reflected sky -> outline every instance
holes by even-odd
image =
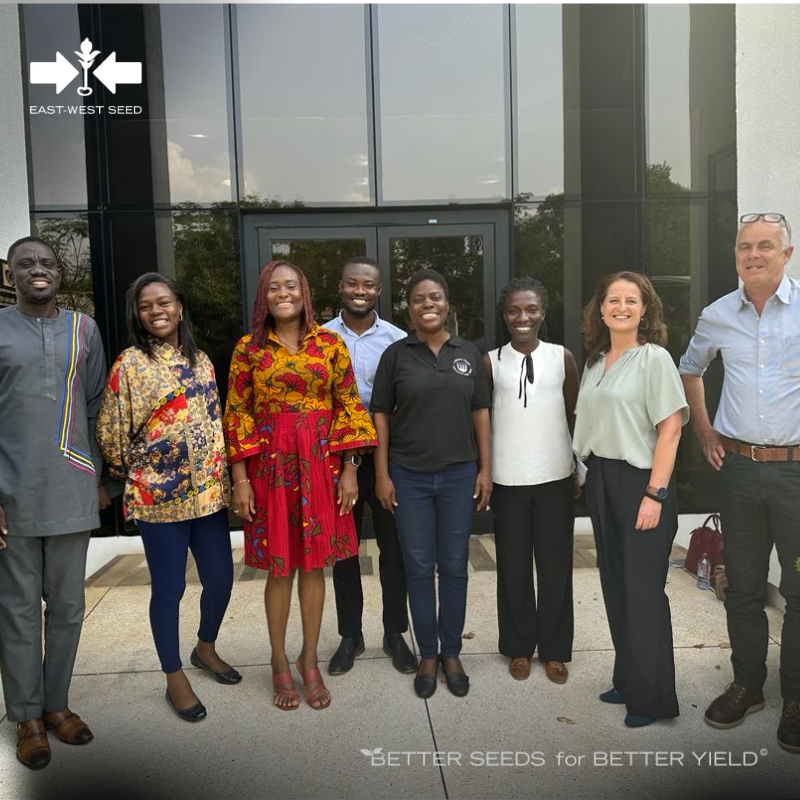
[[[284,201],[365,203],[370,202],[364,7],[360,5],[276,5],[268,6],[242,5],[237,7],[242,113],[243,160],[245,171],[245,194]]]
[[[688,4],[663,5],[649,4],[646,8],[647,19],[646,52],[647,120],[647,163],[653,164],[667,163],[671,168],[671,179],[687,188],[691,187],[690,66],[690,8]]]
[[[544,5],[516,5],[517,116],[518,120],[518,184],[516,191],[542,197],[563,192],[564,176],[564,123],[562,6],[558,4]]]
[[[503,198],[509,195],[506,177],[505,127],[504,40],[503,7],[499,5],[375,5],[377,12],[383,196],[387,201]]]

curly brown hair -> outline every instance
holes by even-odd
[[[628,271],[620,271],[602,277],[598,282],[594,294],[584,309],[581,330],[587,355],[587,365],[592,367],[610,347],[610,336],[608,328],[602,320],[600,310],[609,288],[614,282],[622,280],[634,283],[639,289],[645,309],[645,313],[639,326],[638,337],[640,344],[651,343],[663,346],[667,343],[667,327],[663,319],[663,305],[651,281],[644,274]]]

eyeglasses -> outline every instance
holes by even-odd
[[[779,224],[782,222],[785,226],[788,233],[791,237],[791,227],[784,215],[777,212],[766,212],[762,213],[751,213],[743,214],[740,218],[740,223],[745,224],[752,223],[762,219],[766,222],[770,223]]]

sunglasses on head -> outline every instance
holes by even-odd
[[[745,224],[756,222],[760,219],[769,223],[780,224],[782,221],[791,237],[791,227],[784,215],[777,212],[764,212],[762,213],[749,213],[743,214],[740,218],[740,223]]]

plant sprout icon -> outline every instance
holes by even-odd
[[[74,51],[78,58],[83,69],[84,79],[83,86],[77,88],[78,94],[85,96],[92,94],[93,90],[88,84],[88,71],[100,51],[92,51],[92,42],[87,38],[82,41],[80,47],[80,51]]]

